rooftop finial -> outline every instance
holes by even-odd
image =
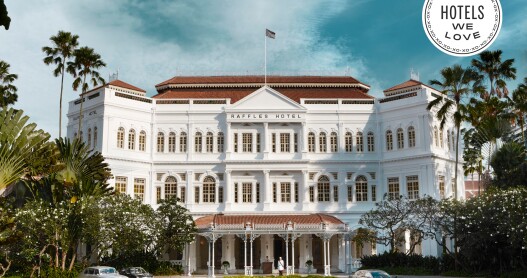
[[[410,77],[412,80],[419,81],[419,72],[415,72],[413,68],[411,68],[410,71]]]

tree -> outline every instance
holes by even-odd
[[[38,153],[47,148],[45,144],[50,144],[48,141],[50,135],[41,130],[37,130],[34,123],[27,124],[29,117],[24,115],[22,110],[15,111],[12,107],[8,109],[0,109],[0,190],[4,190],[8,186],[20,179],[29,163],[28,158],[34,153]]]
[[[167,199],[161,200],[159,207],[156,211],[156,215],[160,225],[158,244],[159,248],[166,248],[170,251],[176,251],[181,254],[186,244],[192,242],[194,238],[194,235],[197,231],[195,224],[187,209],[179,205],[179,200],[176,198],[169,198]]]
[[[95,88],[99,83],[104,84],[105,82],[97,70],[107,65],[102,60],[100,55],[95,52],[93,48],[86,47],[82,47],[74,51],[74,61],[69,61],[67,71],[74,76],[73,88],[76,92],[80,86],[81,87],[80,102],[79,118],[78,135],[80,136],[81,131],[84,96],[88,89],[89,85],[86,81],[88,80]]]
[[[479,54],[479,59],[472,59],[472,65],[484,78],[489,80],[490,86],[490,92],[483,91],[481,96],[483,99],[487,99],[491,96],[496,95],[501,98],[508,95],[508,90],[506,84],[506,80],[516,79],[516,68],[513,67],[514,59],[508,59],[502,62],[502,51],[500,50],[491,51],[487,50]]]
[[[88,230],[86,232],[86,243],[90,244],[97,253],[98,262],[104,258],[110,257],[114,260],[119,260],[124,258],[128,255],[137,252],[148,251],[152,251],[156,249],[155,243],[158,237],[159,228],[154,211],[150,205],[144,204],[139,199],[133,199],[129,196],[125,194],[116,194],[102,198],[98,201],[99,219],[88,220],[94,225],[88,225]]]
[[[4,61],[0,60],[0,108],[5,107],[13,104],[17,101],[18,95],[16,94],[17,88],[12,84],[18,77],[18,75],[9,73],[10,65]]]
[[[4,4],[4,0],[0,0],[0,26],[5,26],[3,27],[7,30],[9,29],[11,20],[9,16],[8,17],[8,13],[6,5]]]
[[[436,85],[442,88],[441,95],[429,103],[426,109],[430,110],[435,107],[438,107],[435,117],[440,121],[440,127],[442,130],[447,120],[449,120],[452,116],[456,129],[456,147],[455,168],[454,195],[457,200],[457,195],[458,168],[459,160],[459,149],[460,127],[466,113],[466,109],[461,103],[463,98],[471,93],[479,87],[479,80],[477,75],[472,69],[464,69],[459,65],[455,65],[451,67],[447,67],[441,70],[441,80],[431,80],[430,85]]]
[[[522,144],[514,142],[506,142],[499,150],[495,152],[491,158],[490,164],[494,170],[495,178],[495,184],[500,187],[506,187],[522,185],[527,187],[527,162],[526,160],[527,156],[525,147]]]
[[[407,228],[407,222],[412,212],[409,200],[402,196],[399,198],[387,198],[386,197],[380,202],[376,204],[376,208],[362,215],[359,221],[359,224],[364,225],[366,228],[377,231],[376,238],[377,242],[385,245],[390,246],[390,251],[393,253],[397,252],[397,246],[404,242],[404,232]]]
[[[525,137],[525,132],[524,128],[525,124],[525,119],[527,112],[527,76],[524,80],[524,83],[518,85],[517,89],[513,91],[512,100],[510,97],[509,100],[510,104],[514,113],[516,117],[515,121],[520,125],[521,131],[521,137],[523,145],[527,147],[527,143]]]
[[[59,137],[61,137],[62,119],[62,109],[63,91],[63,87],[65,71],[66,64],[73,55],[75,50],[78,45],[78,35],[74,35],[69,32],[60,31],[54,36],[50,37],[51,43],[52,41],[52,46],[46,46],[42,48],[42,50],[46,56],[43,60],[46,65],[55,64],[56,66],[53,73],[55,77],[61,75],[61,83],[59,103]]]

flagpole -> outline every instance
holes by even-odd
[[[266,56],[267,40],[267,32],[265,35],[264,41],[265,39],[264,48],[264,86],[268,85],[267,84],[266,74],[267,70],[266,65]]]

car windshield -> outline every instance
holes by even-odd
[[[375,278],[390,278],[390,276],[384,273],[380,272],[371,272],[372,277]]]
[[[113,268],[103,268],[105,269],[100,269],[100,273],[103,274],[115,274],[116,272],[117,271]]]
[[[142,268],[140,267],[138,268],[131,268],[130,271],[132,273],[143,274],[147,272]]]

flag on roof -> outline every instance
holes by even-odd
[[[268,29],[266,29],[266,36],[270,38],[275,39],[275,32],[272,31]]]

